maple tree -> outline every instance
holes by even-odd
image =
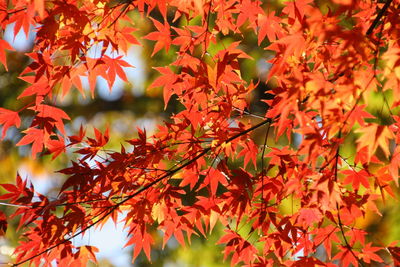
[[[31,184],[17,175],[15,184],[1,184],[5,192],[0,199],[11,204],[23,235],[15,252],[14,267],[28,262],[38,265],[85,266],[88,261],[96,261],[95,246],[74,246],[71,240],[92,228],[104,225],[107,220],[122,220],[129,231],[128,246],[133,246],[133,260],[143,251],[150,261],[154,228],[163,231],[163,245],[173,236],[183,247],[195,235],[207,236],[218,222],[226,231],[217,244],[224,245],[224,256],[233,263],[249,266],[365,266],[373,262],[398,265],[400,258],[396,242],[385,244],[372,240],[368,231],[357,224],[369,211],[381,215],[381,204],[395,199],[398,185],[400,118],[397,114],[400,104],[400,57],[398,1],[389,0],[385,2],[353,0],[316,1],[300,0],[286,2],[277,8],[270,8],[270,3],[253,0],[133,0],[127,1],[83,0],[0,0],[0,23],[2,32],[12,24],[14,36],[21,32],[28,36],[34,27],[36,34],[33,49],[26,53],[31,62],[19,77],[29,84],[17,98],[25,104],[18,110],[0,108],[0,121],[3,139],[10,127],[16,127],[25,134],[16,146],[30,145],[32,158],[50,154],[53,159],[69,150],[81,156],[59,172],[67,176],[56,201],[37,192]],[[71,137],[63,127],[71,118],[58,104],[74,89],[85,96],[84,79],[94,97],[97,78],[103,77],[111,89],[117,77],[127,82],[125,68],[132,67],[124,58],[129,47],[144,42],[153,44],[152,56],[174,49],[173,60],[167,65],[154,67],[159,74],[147,90],[162,88],[165,108],[173,98],[182,104],[182,110],[174,114],[151,135],[141,129],[117,151],[104,150],[112,135],[94,128],[94,137],[87,136],[84,128]],[[241,44],[249,34],[256,36],[259,48],[272,52],[271,67],[263,81],[244,80],[241,71],[241,61],[252,60]],[[254,114],[250,108],[252,91],[267,81],[274,86],[267,92],[271,97],[263,100],[268,107],[263,114]],[[136,27],[131,12],[138,12],[155,27],[144,35]],[[6,53],[13,49],[5,40],[0,40],[0,62],[7,68]],[[375,95],[381,96],[385,114],[373,112]],[[21,129],[21,113],[28,113],[34,118],[28,128]],[[0,235],[6,231],[8,218],[0,212]],[[353,155],[345,156],[343,152],[348,141],[355,143]],[[263,141],[257,143],[254,133],[262,131]],[[294,204],[290,212],[283,208],[289,200]],[[227,36],[234,36],[227,46],[221,41]],[[251,226],[246,233],[238,229],[245,224]],[[96,57],[90,52],[93,47],[101,51]],[[323,249],[324,257],[316,252]]]

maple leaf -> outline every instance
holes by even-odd
[[[9,127],[14,126],[18,128],[20,125],[20,118],[18,114],[18,112],[13,111],[2,108],[0,108],[0,125],[3,125],[2,134],[2,138],[3,140],[6,135],[7,131]]]
[[[3,188],[9,192],[11,193],[4,194],[0,196],[0,199],[11,199],[12,202],[16,200],[19,196],[20,195],[20,191],[18,187],[12,184],[0,184]]]
[[[97,259],[96,258],[95,253],[99,251],[98,248],[97,248],[93,246],[82,246],[77,248],[79,252],[78,251],[78,256],[80,259],[79,263],[80,262],[79,266],[86,265],[89,260],[94,261],[92,262],[97,263]]]
[[[374,116],[364,110],[366,105],[365,104],[363,105],[356,105],[352,110],[349,117],[348,118],[349,125],[353,126],[356,121],[358,122],[360,126],[365,126],[365,122],[364,119],[371,118],[371,119],[375,118]]]
[[[139,41],[134,37],[132,33],[138,29],[131,27],[124,27],[121,33],[128,42],[133,45],[133,44],[140,45]]]
[[[245,0],[241,2],[240,8],[240,12],[236,22],[237,23],[237,27],[241,27],[245,22],[247,20],[249,21],[251,26],[255,27],[256,23],[257,22],[255,22],[258,16],[258,14],[262,13],[262,10],[260,6],[260,1],[257,1]]]
[[[170,99],[170,98],[174,93],[174,85],[177,81],[178,77],[170,68],[166,67],[157,67],[156,70],[159,71],[162,75],[154,80],[154,81],[150,86],[150,88],[157,87],[163,87],[164,106],[164,110],[166,108]]]
[[[279,25],[280,20],[276,15],[275,17],[275,12],[270,12],[269,14],[261,16],[260,14],[259,19],[259,23],[261,26],[259,27],[258,38],[258,44],[259,46],[266,36],[270,42],[272,42],[276,41],[277,35],[277,34],[279,34],[280,23]]]
[[[315,234],[314,239],[315,245],[318,246],[322,244],[322,242],[327,253],[329,259],[331,259],[332,248],[332,244],[333,242],[340,243],[340,240],[336,234],[336,233],[340,231],[338,228],[332,225],[327,225],[326,227],[318,228],[313,231],[312,234]]]
[[[7,222],[7,218],[5,214],[1,211],[0,212],[0,236],[4,236],[7,230],[7,226],[8,226]]]
[[[34,3],[34,7],[35,11],[37,11],[41,19],[44,19],[45,15],[45,0],[35,0]]]
[[[142,38],[150,40],[155,41],[157,41],[154,47],[154,49],[151,56],[153,56],[164,47],[165,47],[167,53],[169,50],[169,48],[172,42],[171,37],[170,26],[166,20],[165,19],[164,24],[162,24],[158,21],[152,18],[152,20],[154,24],[158,31],[156,32],[152,32]]]
[[[354,162],[357,164],[364,164],[368,162],[368,161],[374,163],[380,164],[382,162],[376,157],[378,156],[372,155],[371,159],[370,157],[369,159],[368,149],[367,145],[359,150],[355,156]]]
[[[344,184],[352,184],[354,189],[357,190],[359,189],[360,184],[361,184],[366,188],[370,188],[370,185],[368,179],[370,177],[369,173],[365,170],[364,169],[360,171],[351,170],[347,170],[341,171],[341,173],[346,175],[346,177],[344,181]]]
[[[258,146],[255,145],[254,142],[246,142],[245,145],[241,151],[238,155],[238,157],[243,156],[244,156],[244,166],[247,166],[248,162],[251,160],[255,168],[256,167],[257,167],[256,161],[257,159],[258,150]]]
[[[48,138],[48,134],[44,129],[34,128],[29,128],[23,132],[27,134],[15,145],[20,146],[30,144],[32,143],[32,158],[34,159],[36,158],[36,154],[42,151],[45,140]]]
[[[214,195],[216,194],[217,190],[218,184],[227,185],[227,181],[226,178],[223,173],[222,174],[219,170],[211,168],[210,170],[206,172],[206,177],[204,181],[204,185],[209,185],[211,190],[211,194]]]
[[[25,12],[16,12],[15,15],[10,18],[9,23],[15,22],[14,28],[13,33],[14,31],[14,36],[18,36],[17,35],[21,29],[22,28],[27,39],[29,37],[30,27],[35,23],[33,19],[34,11],[34,7],[33,9],[31,5]]]
[[[121,59],[124,56],[120,56],[115,58],[111,58],[104,54],[103,59],[104,60],[107,70],[107,80],[110,89],[114,83],[117,74],[123,81],[128,82],[125,72],[122,67],[134,67],[125,61]]]
[[[378,255],[379,254],[374,253],[382,249],[379,247],[372,247],[372,243],[367,243],[363,248],[361,253],[357,256],[360,258],[365,262],[368,264],[372,261],[371,260],[378,262],[383,262],[382,258]]]
[[[27,180],[23,180],[19,174],[20,173],[17,173],[16,178],[16,185],[10,184],[0,184],[0,185],[10,193],[0,195],[0,199],[9,199],[11,203],[18,204],[26,204],[30,203],[34,194],[33,192],[34,192],[33,186],[31,183],[30,187],[27,187]]]
[[[8,71],[6,59],[6,54],[5,50],[14,50],[8,43],[8,42],[2,39],[0,39],[0,61],[4,66],[6,70],[7,71]]]
[[[285,6],[286,5],[282,11],[289,15],[288,16],[289,18],[294,20],[296,18],[301,21],[303,18],[305,14],[306,8],[310,3],[314,3],[313,2],[312,0],[295,0],[297,1],[285,2]]]
[[[140,43],[133,34],[134,31],[137,31],[137,29],[132,27],[125,27],[119,30],[116,35],[118,36],[118,45],[120,50],[126,55],[128,54],[129,47],[132,45],[141,45]]]
[[[337,260],[337,259],[341,261],[343,267],[347,267],[352,264],[353,266],[357,266],[358,264],[357,258],[353,255],[354,252],[357,257],[358,253],[359,252],[354,251],[350,251],[351,248],[343,247],[345,246],[340,246],[340,250],[338,254],[333,258],[333,260]]]
[[[181,51],[186,51],[188,48],[192,53],[194,48],[193,44],[195,40],[196,39],[192,37],[192,33],[191,32],[188,28],[182,29],[174,27],[171,27],[175,30],[174,31],[179,35],[173,39],[172,44],[175,45],[179,46]]]
[[[304,224],[307,227],[313,224],[314,223],[318,222],[323,218],[321,214],[318,209],[308,208],[302,208],[299,212],[298,220],[299,222]]]
[[[327,266],[323,262],[313,257],[300,257],[300,260],[296,260],[293,265],[290,266],[295,267],[313,266],[318,267]]]
[[[70,120],[70,117],[62,110],[56,107],[43,104],[42,104],[29,108],[37,112],[36,117],[40,118],[49,119],[57,128],[64,136],[65,132],[63,120]]]
[[[303,35],[299,33],[300,34],[295,34],[287,36],[281,38],[277,41],[273,43],[266,49],[274,51],[282,55],[282,57],[274,59],[278,62],[272,62],[274,64],[270,71],[268,78],[272,77],[272,75],[277,74],[281,74],[284,69],[286,62],[293,57],[295,58],[299,58],[303,52],[305,47],[305,40]]]
[[[236,264],[242,261],[245,263],[250,263],[253,256],[257,251],[254,246],[250,244],[247,240],[245,240],[239,235],[233,231],[227,229],[225,230],[226,234],[216,243],[219,244],[226,244],[224,251],[224,259],[226,259],[230,253],[233,253],[232,258],[232,264]]]
[[[66,72],[61,80],[62,96],[63,97],[68,93],[72,86],[73,85],[79,90],[82,95],[83,97],[84,95],[84,91],[82,87],[81,76],[84,76],[84,72],[85,70],[83,67],[79,68],[75,68],[71,70],[66,67]]]
[[[65,153],[66,150],[65,143],[64,139],[60,136],[58,134],[58,139],[51,139],[46,142],[46,146],[51,154],[52,154],[52,161],[62,153]]]
[[[192,170],[188,169],[187,168],[182,176],[182,178],[183,178],[180,184],[181,187],[183,187],[189,184],[191,190],[192,189],[193,189],[197,183],[199,178],[199,177],[198,173]]]
[[[44,96],[48,95],[51,91],[51,87],[49,86],[49,82],[46,78],[42,76],[38,81],[35,76],[21,76],[23,77],[18,77],[21,79],[31,84],[31,85],[24,89],[24,91],[19,95],[17,99],[33,95],[37,95],[38,96],[36,102],[38,104],[40,104],[44,97]]]
[[[396,146],[396,147],[390,160],[389,168],[389,172],[396,184],[397,187],[398,185],[399,170],[400,164],[400,146]]]
[[[75,152],[80,154],[85,155],[81,160],[86,160],[87,158],[91,159],[95,157],[100,149],[106,145],[109,139],[109,129],[107,128],[104,134],[104,136],[98,129],[94,128],[95,138],[96,139],[90,138],[88,136],[87,141],[89,147],[85,147],[78,150]]]
[[[86,132],[86,131],[83,127],[83,125],[81,125],[79,130],[79,134],[77,135],[72,136],[68,136],[69,140],[70,140],[71,144],[76,144],[81,142],[85,136]]]
[[[107,79],[106,67],[104,65],[104,61],[100,59],[94,59],[87,57],[88,77],[89,84],[92,97],[94,97],[94,93],[96,85],[97,79],[100,75],[101,76],[106,79]]]
[[[357,129],[356,132],[361,133],[361,137],[357,141],[359,149],[366,147],[368,148],[368,163],[378,146],[379,146],[387,157],[388,157],[390,153],[389,148],[389,140],[394,138],[393,134],[387,126],[383,125],[373,124],[368,125],[368,126]]]
[[[133,259],[137,258],[137,257],[142,250],[145,252],[146,256],[149,260],[151,259],[150,254],[150,247],[152,243],[154,243],[153,239],[151,235],[145,231],[144,231],[143,235],[141,232],[143,232],[139,230],[134,232],[128,242],[126,243],[125,247],[134,244],[133,257]]]

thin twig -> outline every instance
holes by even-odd
[[[374,29],[380,21],[382,17],[386,12],[386,11],[389,7],[393,0],[387,0],[385,4],[381,10],[379,12],[377,16],[371,25],[368,29],[366,33],[367,36],[371,35]]]
[[[338,222],[339,228],[345,244],[345,246],[348,250],[362,267],[364,267],[364,265],[362,261],[356,256],[345,235],[343,227],[343,224],[341,220],[340,213],[340,208],[338,203],[336,203]],[[340,146],[338,143],[338,148],[337,148],[335,157],[334,176],[335,182],[337,182],[338,178],[338,163],[340,155]],[[338,134],[338,137],[340,140],[341,136],[341,129]]]
[[[264,197],[264,177],[266,173],[265,174],[264,159],[265,152],[267,145],[268,137],[270,129],[271,124],[269,124],[265,135],[263,147],[261,157],[261,176],[262,181],[261,194],[261,212],[265,214],[264,207],[265,202]]]

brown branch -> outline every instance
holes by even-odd
[[[372,33],[374,29],[380,21],[383,16],[386,12],[393,0],[387,0],[384,6],[383,7],[379,12],[377,16],[371,25],[368,29],[366,33],[367,36],[372,34]]]
[[[265,171],[264,162],[265,149],[266,150],[269,133],[271,127],[270,123],[269,125],[265,135],[262,152],[261,157],[261,177],[262,181],[261,194],[261,213],[264,214],[265,214],[264,205],[265,205],[264,194],[264,176],[266,175]]]
[[[341,222],[340,212],[340,208],[338,203],[336,203],[336,207],[338,212],[337,217],[338,215],[338,222],[339,228],[345,244],[345,246],[361,266],[364,267],[364,265],[362,261],[356,256],[345,235],[342,220]],[[338,163],[340,155],[340,145],[338,145],[338,149],[337,147],[335,158],[334,175],[335,182],[337,182],[338,176]],[[340,140],[341,136],[341,129],[338,134],[338,137]]]
[[[17,9],[9,12],[8,10],[4,9],[0,9],[0,11],[7,13],[7,16],[10,15],[21,12],[22,11],[24,11],[28,9],[26,8],[20,8],[22,9]]]

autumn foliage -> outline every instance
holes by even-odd
[[[30,146],[32,157],[58,156],[69,150],[81,156],[61,172],[67,177],[55,201],[35,191],[31,184],[17,175],[15,184],[2,184],[4,194],[0,196],[1,201],[11,204],[23,235],[15,252],[14,267],[27,262],[49,266],[55,260],[59,266],[86,266],[87,260],[96,261],[96,248],[89,246],[75,247],[71,239],[105,223],[109,219],[116,221],[123,219],[129,234],[128,246],[133,246],[133,260],[143,251],[150,261],[154,229],[164,232],[163,245],[173,236],[182,246],[188,245],[193,235],[207,236],[218,222],[226,231],[219,241],[226,259],[234,265],[259,266],[368,266],[373,263],[399,265],[400,257],[396,242],[385,244],[370,238],[369,232],[357,223],[368,213],[381,214],[381,207],[397,197],[400,161],[400,38],[399,1],[341,0],[323,1],[301,0],[285,2],[278,8],[271,9],[268,1],[238,0],[142,0],[117,1],[95,0],[0,0],[0,25],[2,32],[13,23],[13,34],[36,32],[33,50],[28,53],[30,64],[19,76],[29,84],[20,94],[17,101],[28,103],[18,110],[0,109],[0,121],[3,139],[11,126],[25,133],[16,146]],[[173,99],[181,103],[183,108],[158,127],[153,136],[141,129],[117,151],[103,150],[112,137],[106,132],[84,128],[70,137],[63,126],[71,120],[58,104],[74,89],[87,97],[95,96],[96,79],[101,75],[112,88],[117,76],[127,82],[125,69],[131,66],[123,58],[130,46],[145,43],[153,45],[152,56],[175,49],[174,60],[167,65],[154,67],[159,74],[147,90],[162,88],[165,107]],[[252,59],[241,45],[249,35],[256,36],[259,47],[271,52],[269,72],[261,80],[247,81],[242,77],[241,61]],[[263,83],[269,83],[268,98],[263,100],[267,108],[263,114],[253,114],[251,108],[252,94]],[[134,11],[154,27],[143,35],[132,17]],[[381,96],[386,115],[378,116],[371,108],[375,95]],[[6,54],[13,49],[5,40],[0,40],[0,61],[7,69]],[[209,49],[226,36],[234,36],[236,40],[214,53]],[[20,113],[34,116],[29,128],[21,129]],[[342,150],[351,143],[355,148],[351,155],[343,155]],[[1,213],[0,234],[6,230],[5,216]],[[251,225],[247,233],[239,232],[239,225]],[[95,45],[100,52],[95,57],[90,51]],[[91,93],[87,93],[82,80],[87,80]],[[254,132],[262,136],[262,143],[256,141]],[[281,208],[289,202],[293,203],[291,210]]]

